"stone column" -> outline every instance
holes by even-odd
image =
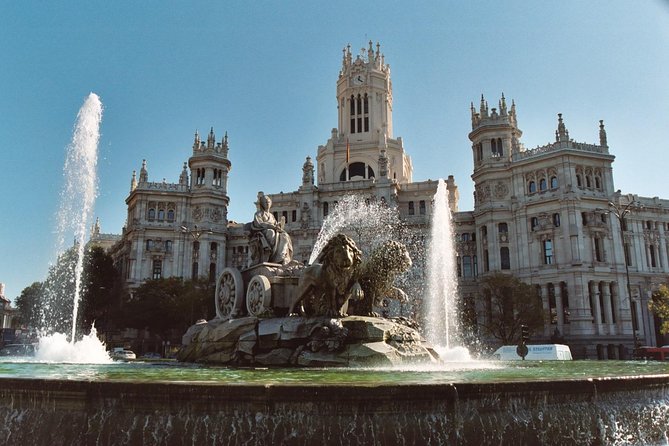
[[[555,301],[556,305],[557,319],[557,325],[559,330],[563,333],[564,319],[564,312],[562,298],[562,291],[561,282],[557,282],[557,284],[554,284]]]
[[[589,287],[591,303],[595,302],[594,303],[594,308],[592,308],[594,315],[595,333],[599,334],[603,333],[602,332],[601,307],[599,297],[599,290],[598,283],[594,281],[589,281]]]
[[[602,299],[604,306],[605,319],[605,323],[607,330],[609,334],[615,334],[615,328],[613,322],[612,308],[610,286],[610,282],[603,282],[602,291]]]
[[[549,301],[548,296],[548,288],[547,284],[540,285],[541,291],[541,296],[544,314],[544,336],[551,336],[551,317]]]

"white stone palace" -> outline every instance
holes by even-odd
[[[523,146],[514,103],[508,106],[503,94],[497,107],[490,108],[482,96],[479,107],[471,106],[473,174],[475,203],[473,211],[458,211],[458,190],[453,176],[445,175],[456,226],[461,298],[474,301],[480,317],[486,318],[486,305],[477,294],[477,280],[493,272],[508,272],[535,286],[543,301],[546,314],[543,340],[562,339],[571,346],[575,357],[620,358],[633,346],[669,343],[659,335],[657,322],[646,306],[654,288],[669,278],[669,200],[620,193],[614,186],[611,154],[603,122],[599,121],[599,142],[582,144],[571,139],[563,117],[559,113],[554,143],[528,150]],[[301,170],[301,184],[294,192],[269,194],[276,220],[283,218],[293,241],[294,259],[307,261],[324,219],[342,197],[354,193],[398,207],[402,220],[418,231],[427,231],[437,181],[413,181],[413,166],[402,139],[393,135],[393,101],[390,69],[378,44],[355,56],[346,47],[336,85],[338,121],[325,144],[318,147],[315,160],[308,156]],[[130,290],[148,279],[174,276],[215,278],[226,266],[245,268],[250,262],[248,235],[243,225],[227,220],[227,182],[231,166],[227,134],[218,142],[212,128],[204,141],[196,132],[189,161],[184,164],[177,183],[150,182],[146,160],[138,176],[133,172],[127,204],[128,214],[121,240],[110,250]],[[622,220],[613,211],[617,208]]]

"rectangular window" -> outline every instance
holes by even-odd
[[[507,247],[501,247],[500,250],[501,270],[510,270],[510,255],[509,248]]]
[[[469,256],[463,256],[463,276],[466,277],[472,277],[472,270],[471,257]]]
[[[549,265],[553,263],[553,251],[552,240],[548,239],[550,240],[547,240],[543,241],[543,252],[544,264]]]
[[[153,262],[153,267],[152,278],[155,279],[160,279],[162,276],[162,261],[156,258]]]
[[[602,249],[601,244],[601,239],[598,237],[594,237],[593,241],[595,250],[595,260],[599,262],[603,261]]]
[[[657,267],[656,257],[655,252],[655,248],[653,245],[649,245],[650,259],[650,266],[654,268]]]
[[[292,210],[291,221],[294,222],[297,220],[297,210]]]
[[[412,216],[415,215],[414,204],[413,200],[408,203],[408,215]]]
[[[426,203],[424,200],[420,200],[419,205],[419,211],[420,215],[425,215],[426,213]]]
[[[484,264],[483,263],[484,272],[488,272],[490,270],[489,265],[489,257],[488,250],[486,249],[483,254],[484,256],[483,260]]]

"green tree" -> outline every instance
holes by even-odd
[[[82,286],[82,292],[79,310],[79,326],[86,330],[94,323],[99,331],[103,331],[112,327],[118,317],[120,306],[120,298],[122,291],[122,284],[120,276],[114,266],[111,256],[99,247],[93,247],[85,253]]]
[[[660,328],[660,333],[665,334],[669,333],[669,288],[665,283],[659,286],[657,290],[653,292],[651,300],[649,302],[649,310],[653,313],[662,321]]]
[[[213,317],[214,311],[214,286],[202,280],[184,281],[176,277],[161,279],[149,280],[138,288],[126,301],[123,306],[124,319],[128,327],[146,329],[164,338],[168,338],[174,332],[182,333],[198,319],[209,319]]]
[[[15,304],[19,314],[19,323],[26,326],[36,327],[40,326],[41,320],[41,308],[44,290],[42,282],[35,282],[23,289],[21,293],[16,299]]]
[[[44,283],[42,299],[40,307],[41,313],[39,328],[49,333],[53,332],[68,333],[71,331],[75,289],[75,271],[77,256],[76,245],[59,255],[57,261],[49,269],[48,275]]]
[[[534,287],[523,282],[514,276],[501,273],[497,273],[486,277],[482,280],[480,291],[485,309],[483,314],[478,319],[482,334],[498,339],[505,345],[518,343],[521,337],[521,325],[527,325],[530,335],[542,329],[544,322],[544,315],[542,302]]]

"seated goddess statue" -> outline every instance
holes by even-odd
[[[285,221],[283,217],[279,223],[270,211],[271,205],[271,198],[259,192],[256,204],[257,210],[254,216],[254,220],[249,224],[251,253],[253,264],[267,262],[285,265],[291,262],[293,252],[292,241],[289,235],[284,229]]]

